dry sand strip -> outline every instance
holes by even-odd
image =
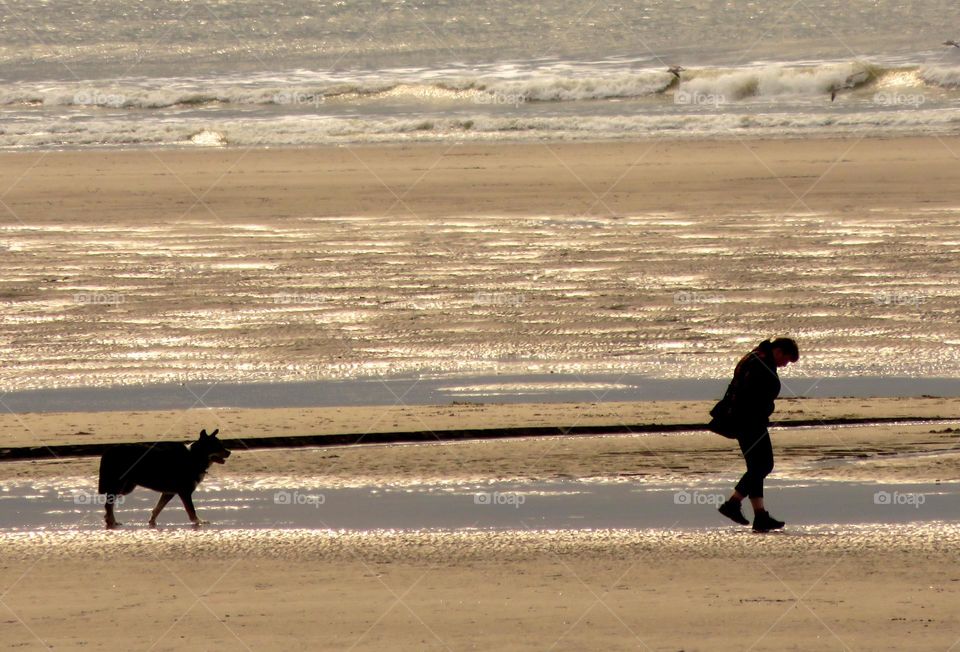
[[[375,445],[234,451],[227,465],[214,467],[205,483],[237,488],[331,487],[452,483],[472,484],[499,481],[544,481],[582,479],[640,482],[681,482],[688,487],[702,481],[728,479],[733,483],[744,469],[737,443],[708,432],[577,436],[438,442],[409,445]],[[773,430],[776,463],[774,477],[875,482],[960,482],[960,428],[928,424],[844,427],[840,426]],[[31,484],[48,483],[82,489],[96,486],[98,457],[8,461],[0,464],[0,481]]]
[[[375,445],[281,449],[236,450],[227,465],[213,469],[210,480],[242,485],[253,482],[275,486],[337,486],[391,483],[468,482],[586,478],[670,480],[742,473],[742,463],[736,443],[707,431],[596,436],[573,436],[436,442],[408,445]],[[193,440],[201,428],[220,428],[223,438],[285,437],[291,432],[320,431],[354,436],[410,429],[437,431],[458,428],[539,428],[563,423],[587,426],[633,423],[679,424],[709,411],[710,402],[670,401],[578,404],[410,406],[368,408],[280,409],[266,410],[200,409],[177,412],[85,413],[0,415],[0,438],[8,447]],[[960,431],[955,427],[926,423],[914,425],[839,426],[773,430],[777,464],[775,474],[871,481],[960,481]],[[960,419],[960,404],[950,399],[921,398],[917,399],[794,399],[778,401],[777,417],[782,420],[859,418]],[[0,464],[0,481],[29,482],[69,481],[83,487],[97,479],[96,457],[10,461]]]
[[[470,403],[430,406],[411,405],[352,407],[251,409],[227,408],[205,408],[181,410],[0,414],[0,443],[7,448],[159,441],[184,441],[194,439],[201,429],[220,428],[220,436],[226,439],[286,437],[304,433],[338,435],[428,431],[436,432],[461,430],[578,427],[620,427],[630,424],[651,424],[688,428],[690,423],[706,423],[713,401],[637,401],[617,402],[520,404]],[[841,419],[960,419],[960,400],[921,397],[899,398],[779,399],[774,418],[781,421],[831,421]]]
[[[294,650],[547,650],[949,650],[960,638],[960,572],[955,562],[960,533],[956,525],[797,528],[792,534],[754,535],[732,527],[692,532],[648,531],[334,533],[309,531],[225,532],[177,530],[48,534],[0,535],[0,586],[3,596],[0,636],[6,649]]]
[[[615,424],[584,426],[490,428],[451,430],[427,430],[400,432],[318,435],[267,436],[244,439],[222,438],[223,445],[232,450],[247,450],[319,447],[323,448],[378,444],[427,443],[454,441],[602,435],[618,435],[709,431],[706,425],[701,423],[683,423],[679,424]],[[31,447],[0,448],[0,461],[53,459],[100,456],[114,444],[69,444]],[[955,422],[954,418],[902,417],[874,418],[876,417],[791,420],[771,422],[771,427],[781,429],[808,427],[904,425],[919,423]],[[165,443],[148,441],[143,443],[150,445]]]

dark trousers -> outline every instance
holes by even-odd
[[[747,470],[736,485],[736,489],[740,494],[753,498],[763,498],[763,479],[774,469],[774,460],[771,440],[768,431],[764,430],[761,434],[742,435],[737,439],[746,462]]]

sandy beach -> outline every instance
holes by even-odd
[[[798,371],[808,376],[956,376],[955,209],[960,139],[905,139],[252,149],[0,153],[3,190],[2,382],[4,390],[206,380],[313,380],[404,372],[425,367],[449,373],[632,371],[668,378],[726,378],[737,355],[755,340],[742,331],[796,334],[805,349]],[[80,516],[86,530],[0,531],[0,642],[10,648],[190,650],[195,649],[634,649],[665,650],[949,649],[957,643],[956,523],[926,518],[902,523],[796,525],[779,536],[754,536],[711,520],[694,529],[385,531],[184,528],[179,504],[162,530],[95,531],[100,511],[91,504]],[[333,448],[238,451],[205,480],[211,489],[362,488],[502,482],[674,483],[734,483],[743,465],[734,443],[711,434],[691,432]],[[573,424],[686,423],[704,420],[709,401],[607,402],[597,402],[347,407],[0,414],[3,447],[192,439],[202,427],[233,437]],[[910,397],[780,400],[775,418],[925,417],[942,422],[774,430],[778,477],[791,482],[960,483],[956,399]],[[10,502],[34,486],[90,491],[96,482],[96,457],[0,463],[0,481]]]
[[[5,543],[0,571],[5,603],[16,606],[17,617],[4,614],[3,639],[10,648],[119,649],[190,650],[201,642],[206,650],[265,649],[530,650],[635,649],[660,650],[770,650],[797,649],[946,650],[955,645],[960,632],[956,611],[960,580],[955,570],[956,526],[929,528],[853,528],[841,533],[813,530],[777,537],[738,535],[728,531],[705,534],[618,532],[423,535],[419,534],[321,535],[297,532],[263,538],[189,532],[70,538],[42,537],[42,544]]]
[[[783,535],[756,536],[715,522],[693,530],[348,531],[239,529],[195,531],[184,527],[178,504],[161,530],[92,531],[86,526],[99,520],[99,507],[86,506],[83,531],[2,532],[0,577],[6,614],[2,639],[10,646],[108,650],[118,646],[160,650],[215,649],[598,649],[950,649],[960,635],[955,609],[960,580],[952,571],[959,534],[955,523],[793,526]],[[667,434],[267,451],[236,451],[225,466],[214,468],[206,483],[221,487],[401,487],[406,484],[565,480],[693,485],[720,478],[733,483],[743,465],[733,443],[709,433]],[[585,422],[679,422],[703,411],[703,402],[453,406],[306,410],[193,410],[185,412],[94,413],[3,415],[4,441],[134,441],[166,429],[171,440],[186,440],[199,425],[256,438],[285,429],[348,432],[390,428]],[[775,477],[897,483],[960,481],[956,428],[932,424],[781,430],[774,433],[778,464]],[[777,417],[914,416],[960,419],[955,402],[938,399],[781,400]],[[97,459],[0,463],[3,483],[49,483],[92,491]]]
[[[959,3],[942,0],[603,3],[491,0],[218,1],[102,0],[68,8],[48,0],[2,2],[0,61],[0,650],[188,652],[221,650],[746,651],[892,650],[960,652],[960,276],[960,82]],[[771,468],[764,438],[748,449],[705,428],[740,359],[755,349],[768,367],[740,366],[730,396],[737,416],[765,416],[779,366],[779,395],[770,425],[774,459],[759,505],[759,476]],[[741,519],[728,500],[735,485],[751,498]]]

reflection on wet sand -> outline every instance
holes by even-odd
[[[730,490],[730,481],[701,479],[685,483],[666,483],[637,480],[616,482],[576,481],[455,483],[333,487],[234,483],[201,487],[193,497],[202,517],[211,522],[207,529],[223,531],[293,529],[346,532],[407,531],[539,530],[547,531],[627,529],[644,530],[704,530],[726,525],[715,512]],[[894,485],[816,480],[794,481],[776,480],[769,482],[769,496],[793,527],[879,523],[885,524],[960,523],[960,483],[902,483]],[[0,531],[94,531],[102,528],[103,497],[91,490],[62,483],[40,487],[30,483],[9,483],[3,487]],[[127,529],[143,529],[157,496],[152,491],[138,490],[122,499],[116,510]],[[184,514],[176,504],[158,521],[162,527],[182,527],[186,522]]]
[[[83,230],[74,225],[10,224],[1,229],[0,294],[8,303],[0,330],[1,379],[6,389],[211,380],[242,382],[341,378],[430,371],[450,373],[640,373],[662,378],[721,378],[729,372],[731,353],[745,346],[744,323],[755,333],[790,333],[817,346],[803,361],[806,375],[953,376],[958,367],[955,324],[960,313],[960,286],[954,273],[958,220],[954,210],[876,211],[862,217],[813,213],[763,213],[711,216],[654,213],[606,217],[463,217],[441,221],[408,217],[291,218],[271,225],[186,221],[154,226],[116,224]]]

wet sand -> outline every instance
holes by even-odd
[[[956,377],[960,362],[960,286],[956,279],[960,139],[912,138],[883,140],[755,141],[332,148],[295,150],[117,151],[0,154],[4,210],[0,220],[0,297],[6,318],[0,324],[0,382],[5,390],[167,383],[304,381],[412,374],[645,374],[655,378],[724,378],[743,349],[770,335],[794,334],[805,352],[797,373],[807,377]]]

